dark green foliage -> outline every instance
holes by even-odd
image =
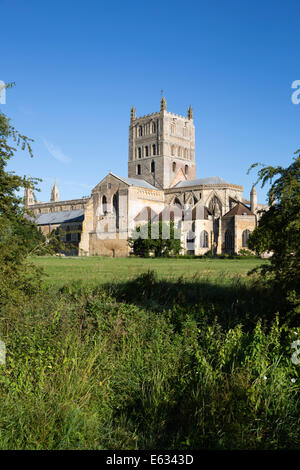
[[[25,302],[21,311],[3,312],[0,318],[0,336],[7,346],[7,362],[0,375],[0,448],[5,449],[258,449],[278,449],[299,448],[299,368],[291,362],[291,344],[300,332],[280,325],[275,315],[267,327],[255,318],[246,331],[238,321],[230,327],[225,326],[221,316],[223,299],[220,293],[214,297],[215,284],[210,286],[211,310],[188,302],[187,286],[180,280],[173,285],[172,293],[178,292],[174,306],[166,309],[162,283],[160,293],[158,282],[152,272],[144,274],[135,281],[135,297],[128,290],[126,302],[117,300],[121,293],[116,286],[89,288],[79,284],[67,285],[62,290],[44,290],[29,302]],[[232,292],[228,286],[226,305],[233,302],[239,287],[233,286]],[[231,310],[239,320],[247,310],[248,304],[244,303],[242,309]],[[140,306],[135,305],[139,288]],[[257,290],[256,301],[263,294]],[[213,298],[215,313],[213,317]]]
[[[31,155],[30,139],[20,134],[10,123],[9,119],[2,113],[0,113],[0,307],[10,302],[14,303],[19,301],[25,296],[37,290],[39,282],[38,270],[27,262],[27,257],[35,240],[39,239],[39,236],[36,229],[26,216],[23,205],[23,198],[18,195],[21,190],[36,185],[37,179],[30,182],[25,178],[6,171],[7,162],[13,157],[17,145],[23,150],[27,149]]]
[[[155,223],[150,222],[137,228],[136,231],[137,233],[135,238],[129,238],[129,244],[136,256],[148,257],[153,253],[155,257],[164,257],[178,254],[181,248],[180,236],[180,232],[174,225],[172,221],[168,224],[160,221]]]
[[[272,183],[268,195],[270,208],[263,213],[258,226],[252,233],[249,239],[248,247],[258,253],[267,252],[273,253],[269,263],[259,268],[262,275],[262,279],[265,279],[281,292],[286,301],[289,308],[294,314],[300,313],[300,199],[300,157],[297,156],[294,161],[288,168],[276,167],[263,167],[258,174],[258,180],[264,185],[268,182]]]

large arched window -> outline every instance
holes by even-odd
[[[156,146],[154,143],[152,146],[152,155],[154,155],[155,157],[156,153]]]
[[[222,215],[222,206],[220,200],[215,196],[213,196],[209,203],[209,205],[208,207],[210,212],[214,217],[218,217]]]
[[[155,163],[153,160],[151,163],[151,172],[154,173],[155,171]]]
[[[248,241],[250,233],[251,232],[247,229],[243,231],[242,236],[242,247],[243,247],[247,248],[248,246]]]
[[[232,251],[234,247],[233,244],[233,234],[231,230],[227,230],[225,233],[225,249],[231,251]]]
[[[149,150],[148,146],[145,146],[145,156],[148,157],[149,155]]]
[[[140,146],[138,149],[138,158],[141,158],[142,154],[142,150]]]
[[[119,197],[118,193],[115,193],[113,197],[113,211],[116,221],[116,229],[120,228],[119,227]]]
[[[141,166],[139,163],[137,166],[137,175],[141,175]]]
[[[107,214],[107,199],[105,195],[103,195],[102,200],[102,211],[104,215]]]
[[[138,132],[138,136],[143,136],[143,130],[142,126],[139,126]]]
[[[203,248],[208,248],[208,232],[204,230],[200,233],[200,247]]]

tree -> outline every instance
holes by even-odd
[[[298,150],[292,164],[288,168],[265,166],[258,172],[258,179],[256,183],[261,182],[262,187],[269,182],[271,186],[268,192],[269,209],[264,211],[257,227],[250,236],[248,246],[259,254],[263,252],[268,252],[272,254],[269,263],[264,265],[259,269],[263,277],[267,277],[276,290],[281,293],[286,302],[288,309],[300,314],[300,158]],[[258,165],[254,164],[250,169]]]
[[[24,209],[23,198],[19,193],[23,189],[31,187],[34,188],[39,180],[35,179],[28,180],[25,176],[23,177],[17,175],[13,172],[6,171],[7,162],[12,159],[17,148],[18,147],[29,152],[30,156],[32,156],[31,144],[32,140],[18,132],[11,124],[9,119],[0,111],[0,306],[7,303],[16,301],[19,296],[25,295],[30,293],[38,287],[39,283],[39,271],[27,261],[27,256],[31,248],[31,244],[27,242],[31,237],[33,233],[38,237],[37,230]]]
[[[129,238],[129,244],[136,256],[148,257],[152,251],[156,257],[168,256],[171,254],[175,255],[179,253],[181,248],[180,235],[179,230],[175,228],[173,220],[168,224],[161,221],[155,223],[149,222],[141,226],[136,228],[136,236],[133,238]]]

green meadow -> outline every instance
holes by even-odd
[[[162,258],[120,258],[98,257],[69,257],[46,256],[33,258],[34,263],[45,271],[44,283],[58,287],[73,281],[81,281],[86,284],[95,285],[99,283],[118,282],[133,279],[139,275],[149,270],[153,270],[160,279],[177,279],[182,276],[185,279],[191,279],[195,277],[211,279],[224,281],[225,279],[229,280],[238,277],[247,278],[247,273],[264,262],[263,260],[255,258],[241,259],[222,259],[202,258],[198,259]]]

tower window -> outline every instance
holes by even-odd
[[[175,156],[175,147],[173,144],[171,147],[171,155],[174,156]]]
[[[151,172],[154,173],[155,171],[155,163],[153,160],[151,163]]]
[[[152,133],[155,133],[156,131],[156,125],[153,121],[152,126]]]
[[[175,172],[176,170],[176,162],[173,162],[172,165],[172,171]]]
[[[139,163],[137,166],[137,175],[141,175],[141,166]]]
[[[141,125],[138,130],[138,136],[143,136],[143,129]]]
[[[142,151],[140,147],[138,149],[138,158],[141,158],[142,154]]]
[[[152,146],[152,155],[154,155],[155,157],[156,153],[156,146],[154,143]]]
[[[182,151],[181,147],[178,147],[178,156],[181,157],[182,155]]]
[[[149,155],[149,149],[147,145],[145,148],[145,156],[148,157]]]
[[[188,165],[185,165],[185,175],[188,175],[188,171],[189,169]]]

